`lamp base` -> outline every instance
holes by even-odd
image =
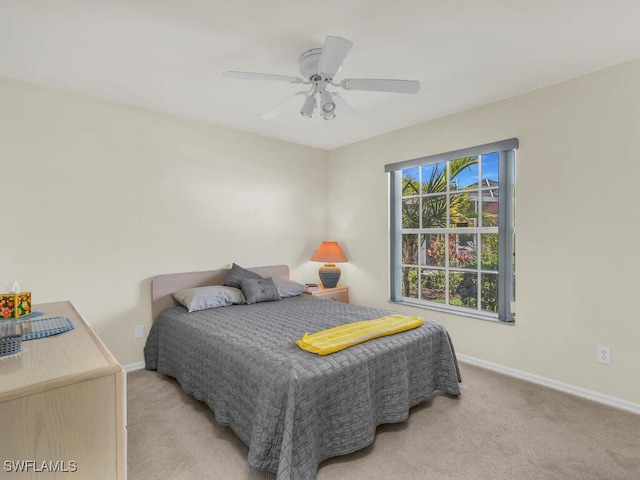
[[[321,282],[325,288],[332,288],[336,287],[340,278],[341,274],[341,270],[333,263],[327,263],[322,267],[320,268],[318,273],[320,278]]]

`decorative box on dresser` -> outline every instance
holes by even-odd
[[[62,316],[70,319],[74,326],[73,330],[57,335],[23,342],[24,353],[0,360],[0,478],[41,479],[60,479],[125,480],[127,474],[126,443],[126,377],[123,369],[69,301],[32,305],[32,312],[43,312],[48,316]]]
[[[341,285],[331,288],[326,288],[320,285],[317,290],[313,290],[305,291],[304,293],[318,297],[342,302],[345,303],[349,303],[349,290],[347,286]]]

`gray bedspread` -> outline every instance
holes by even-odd
[[[405,421],[411,407],[426,400],[436,389],[459,396],[459,373],[455,356],[447,331],[440,323],[428,320],[419,328],[369,341],[326,356],[318,356],[302,350],[293,343],[306,332],[311,333],[353,321],[377,318],[393,312],[363,307],[303,295],[273,302],[217,308],[188,314],[184,307],[176,307],[164,311],[153,324],[144,351],[147,368],[176,378],[186,392],[207,403],[220,424],[228,425],[249,448],[248,463],[253,469],[277,472],[277,480],[311,480],[315,478],[318,466],[324,459],[361,449],[373,441],[377,424]]]

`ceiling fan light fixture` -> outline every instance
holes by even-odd
[[[323,110],[323,119],[326,120],[332,120],[334,117],[335,119],[335,114],[333,111],[329,112],[324,112]]]
[[[314,95],[308,95],[306,99],[300,112],[301,114],[302,115],[309,118],[312,117],[313,112],[316,106],[316,102],[315,97]]]
[[[327,114],[332,114],[331,119],[335,116],[334,112],[335,108],[335,104],[332,97],[331,93],[324,89],[321,93],[321,106],[323,114],[326,120]]]

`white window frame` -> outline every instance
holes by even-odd
[[[518,147],[518,140],[515,138],[507,140],[386,165],[384,170],[389,173],[390,269],[390,301],[420,307],[509,323],[513,323],[515,318],[511,308],[514,297],[514,220],[513,215],[515,175],[515,151]],[[498,249],[498,313],[480,310],[481,302],[477,302],[477,309],[445,304],[402,296],[402,170],[414,167],[420,167],[467,157],[478,156],[495,152],[499,153],[499,222],[498,227],[465,229],[464,233],[498,233],[499,244]],[[442,229],[442,233],[462,233],[459,229],[448,228]],[[482,289],[478,284],[478,297]],[[448,195],[450,186],[446,186]]]

